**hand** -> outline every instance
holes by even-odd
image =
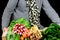
[[[9,28],[3,28],[3,32],[2,36],[6,36],[7,32]]]
[[[59,25],[60,27],[60,24],[58,24]]]

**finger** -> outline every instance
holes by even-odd
[[[8,30],[7,28],[4,28],[3,31],[4,32]]]

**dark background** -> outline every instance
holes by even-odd
[[[51,22],[52,21],[48,18],[43,9],[41,11],[41,24],[45,26],[48,26]],[[58,0],[49,0],[49,1],[51,5],[59,15],[60,17],[60,1]],[[1,24],[1,18],[6,5],[8,1],[9,0],[0,0],[0,24]],[[1,25],[0,25],[0,38],[2,34]]]

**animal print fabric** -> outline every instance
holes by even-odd
[[[39,28],[40,22],[40,17],[39,19],[40,13],[40,12],[36,3],[36,0],[26,0],[27,4],[28,7],[29,5],[29,19],[31,23],[31,25],[38,25]]]

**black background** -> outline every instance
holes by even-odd
[[[41,24],[47,27],[51,22],[52,21],[48,18],[43,9],[41,11]],[[6,5],[8,1],[9,0],[0,0],[0,38],[2,34],[1,25],[1,18]],[[59,15],[60,17],[60,1],[58,0],[49,0],[49,1],[51,5]]]

